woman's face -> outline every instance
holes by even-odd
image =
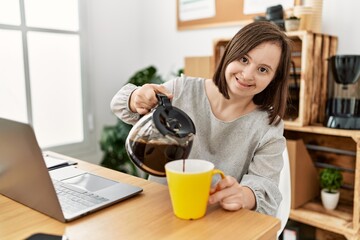
[[[265,42],[253,49],[240,59],[232,62],[226,67],[225,76],[228,87],[228,91],[230,98],[235,97],[252,97],[265,89],[273,79],[280,61],[281,49],[276,43],[269,42]]]

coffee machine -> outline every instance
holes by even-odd
[[[329,58],[328,87],[326,109],[326,117],[325,126],[330,128],[347,129],[360,129],[360,55],[336,55]]]

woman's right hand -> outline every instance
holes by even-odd
[[[165,95],[170,99],[173,97],[163,85],[153,84],[144,84],[143,86],[135,90],[130,97],[130,102],[129,106],[131,111],[139,113],[140,115],[144,115],[157,105],[158,101],[156,95],[157,93],[161,93]]]

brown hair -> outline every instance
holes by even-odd
[[[259,45],[265,42],[272,42],[277,44],[281,49],[281,55],[279,64],[273,79],[267,87],[261,92],[255,95],[253,98],[254,103],[259,106],[261,110],[266,110],[269,114],[269,124],[278,124],[285,114],[288,90],[287,84],[290,66],[291,56],[291,41],[279,27],[270,22],[262,21],[258,22],[254,22],[245,26],[239,31],[235,35],[227,45],[214,74],[213,79],[214,83],[225,98],[229,99],[228,91],[228,87],[226,83],[225,70],[228,64],[234,61],[238,60],[250,51]]]

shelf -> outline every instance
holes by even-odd
[[[329,231],[344,235],[352,236],[356,235],[356,231],[353,229],[352,222],[353,217],[351,213],[347,213],[348,211],[325,210],[319,202],[310,202],[299,208],[295,209],[291,209],[290,215],[290,219],[306,224]]]
[[[328,135],[345,137],[349,137],[353,138],[355,142],[360,142],[360,130],[351,130],[339,129],[329,128],[321,126],[305,126],[301,127],[297,126],[294,125],[290,122],[285,121],[285,130],[313,133],[317,134]]]
[[[340,153],[312,151],[311,157],[317,161],[321,161],[325,159],[335,166],[347,168],[354,170],[353,173],[345,172],[344,175],[348,182],[354,185],[354,190],[343,188],[339,204],[335,210],[325,210],[320,201],[311,201],[295,209],[291,209],[290,219],[328,231],[344,235],[349,240],[360,239],[360,161],[360,130],[350,130],[329,128],[319,125],[304,126],[302,127],[294,125],[292,122],[285,121],[285,135],[290,139],[300,139],[307,144],[313,144],[324,147],[335,148],[341,150],[356,152],[356,156],[344,155]],[[301,156],[297,161],[302,161]]]

